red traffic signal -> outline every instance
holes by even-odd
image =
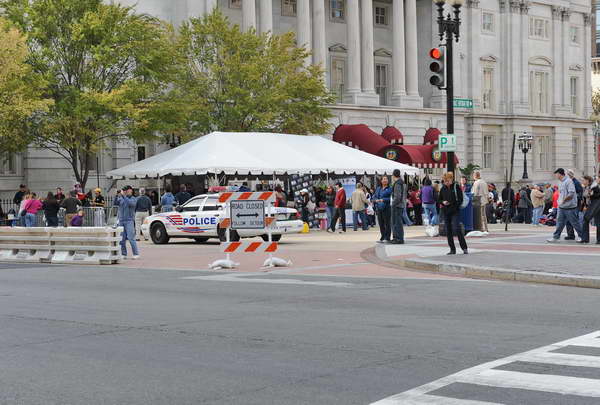
[[[445,85],[445,62],[444,64],[445,49],[442,47],[438,48],[433,48],[429,51],[429,55],[432,60],[429,66],[430,71],[433,73],[429,79],[430,84],[435,86],[439,88],[439,89],[443,89]]]

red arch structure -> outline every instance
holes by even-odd
[[[392,144],[387,138],[397,141],[401,139],[403,142],[403,137],[400,131],[392,127],[387,127],[386,136],[377,134],[366,125],[362,124],[354,125],[339,125],[336,129],[333,135],[333,140],[351,147],[382,157],[417,167],[426,168],[447,167],[447,157],[445,152],[441,153],[437,151],[437,140],[441,131],[435,128],[429,128],[425,135],[424,145],[408,145]],[[455,154],[455,164],[458,164],[458,160]]]
[[[382,137],[390,143],[393,144],[398,144],[402,145],[404,142],[404,138],[402,133],[395,127],[391,126],[386,126],[383,130],[381,134]]]

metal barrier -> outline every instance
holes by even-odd
[[[119,244],[123,228],[99,227],[78,227],[62,228],[40,227],[34,228],[12,227],[0,227],[0,261],[17,262],[37,262],[93,264],[115,264],[123,261]]]

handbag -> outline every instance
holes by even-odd
[[[22,211],[20,211],[19,216],[21,217],[25,217],[27,213],[27,209],[28,209],[31,203],[30,202],[25,204]]]
[[[465,209],[468,205],[470,201],[469,197],[465,194],[463,190],[461,188],[462,198],[463,196],[462,202],[459,208],[461,209]],[[454,190],[456,199],[458,203],[458,198],[456,190],[458,187],[459,186],[455,184]]]

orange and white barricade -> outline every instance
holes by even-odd
[[[231,210],[226,209],[226,217],[221,218],[219,225],[220,229],[225,229],[226,240],[222,245],[222,252],[226,253],[226,259],[213,262],[209,267],[214,269],[225,268],[231,269],[236,267],[240,264],[232,261],[230,255],[234,253],[269,253],[268,259],[264,262],[263,267],[289,266],[292,263],[273,257],[273,253],[278,250],[278,244],[272,241],[272,225],[276,222],[275,214],[268,215],[264,213],[264,228],[268,233],[268,242],[231,242],[229,228],[235,229],[231,217]],[[219,203],[224,204],[228,204],[235,201],[259,201],[264,202],[265,209],[269,209],[275,201],[275,192],[224,192],[219,195]],[[250,229],[248,228],[236,228],[239,229]]]

